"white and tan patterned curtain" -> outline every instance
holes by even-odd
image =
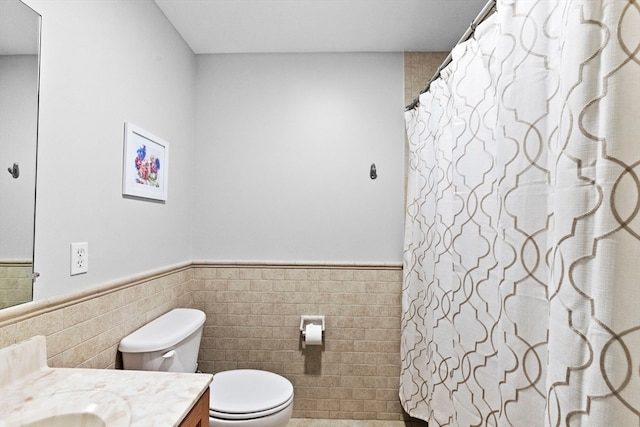
[[[640,426],[640,2],[631,0],[498,0],[497,13],[477,28],[474,38],[454,48],[452,62],[420,99],[420,106],[406,113],[410,155],[405,241],[400,400],[408,414],[439,426]]]

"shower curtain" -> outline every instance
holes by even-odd
[[[640,4],[633,0],[498,0],[496,13],[476,28],[474,37],[452,50],[452,62],[419,98],[419,105],[405,114],[410,149],[407,194],[403,288],[401,402],[407,414],[440,426],[640,426]]]

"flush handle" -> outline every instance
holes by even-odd
[[[165,359],[167,359],[172,358],[175,354],[175,350],[171,350],[161,356]]]

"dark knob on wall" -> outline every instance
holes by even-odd
[[[20,173],[19,170],[19,165],[18,163],[14,163],[13,166],[8,168],[8,172],[12,175],[12,177],[17,179],[18,178]]]
[[[370,168],[370,178],[373,180],[377,178],[377,170],[375,164],[376,163],[373,163]]]

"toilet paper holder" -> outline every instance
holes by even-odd
[[[300,330],[303,336],[305,335],[305,329],[308,324],[321,325],[323,331],[325,331],[325,315],[302,315],[300,323]]]

